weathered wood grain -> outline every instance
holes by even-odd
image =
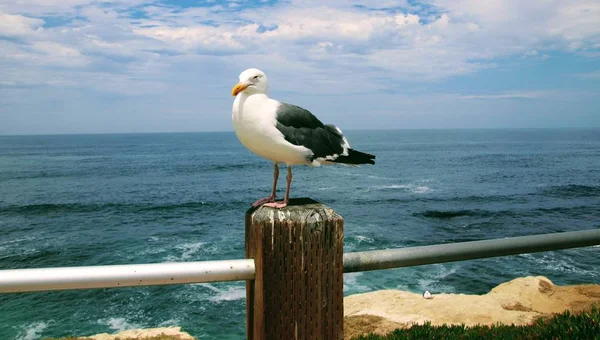
[[[282,210],[264,207],[249,210],[246,214],[246,258],[254,258],[256,270],[255,280],[247,282],[247,337],[252,340],[311,339],[342,340],[343,334],[343,218],[330,208],[313,200],[304,198],[291,200],[290,205]]]

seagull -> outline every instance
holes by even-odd
[[[235,98],[233,104],[232,115],[233,127],[238,138],[245,147],[254,153],[273,162],[274,166],[273,183],[271,193],[268,197],[260,199],[253,203],[254,208],[262,205],[275,208],[283,208],[288,205],[292,178],[292,166],[299,165],[319,166],[325,164],[339,163],[347,165],[375,164],[375,156],[352,149],[347,139],[339,128],[333,125],[324,124],[308,110],[295,105],[285,103],[269,98],[267,76],[260,70],[253,67],[242,72],[239,76],[239,82],[232,88],[232,94]],[[276,201],[276,188],[279,175],[279,169],[278,164],[287,164],[287,183],[285,197],[282,201]]]

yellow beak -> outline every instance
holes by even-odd
[[[246,88],[250,85],[246,84],[239,83],[235,85],[232,90],[232,96],[237,96],[237,94],[238,94],[246,89]]]

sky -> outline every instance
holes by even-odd
[[[268,75],[271,98],[305,107],[326,123],[333,123],[344,129],[485,128],[600,127],[600,1],[594,0],[433,0],[302,1],[242,0],[215,1],[133,0],[0,0],[0,134],[36,134],[231,131],[232,88],[245,68],[258,67]]]

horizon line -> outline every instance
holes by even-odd
[[[571,126],[569,127],[464,127],[450,128],[442,127],[420,128],[380,128],[344,129],[344,131],[415,131],[444,130],[448,131],[453,130],[591,130],[600,129],[600,126]],[[137,132],[82,132],[60,133],[28,133],[6,134],[0,132],[0,137],[34,136],[66,136],[89,135],[121,135],[144,134],[188,134],[211,133],[235,133],[235,130],[207,130],[203,131],[159,131]]]

